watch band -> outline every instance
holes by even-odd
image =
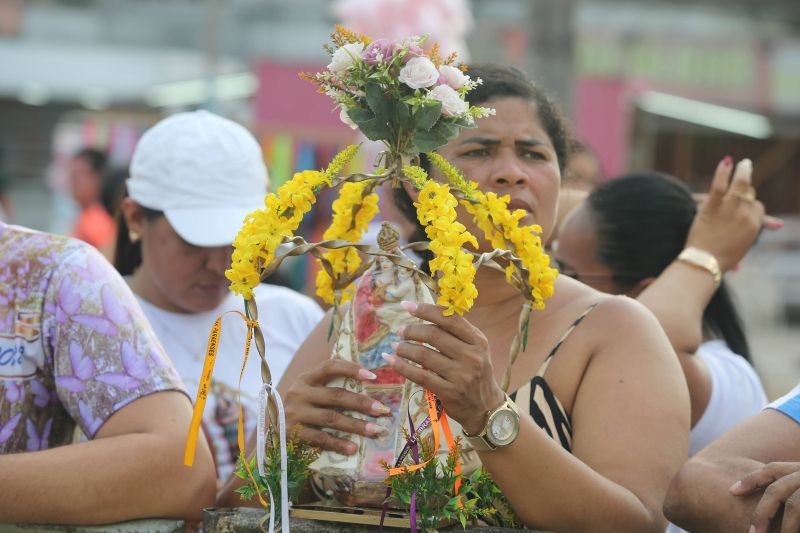
[[[517,425],[519,422],[519,413],[514,403],[506,393],[504,402],[499,406],[487,412],[487,417],[486,422],[480,433],[476,435],[470,435],[462,428],[462,432],[465,442],[469,443],[472,448],[477,451],[492,451],[503,446],[499,446],[491,442],[487,437],[490,425],[495,414],[502,410],[507,410],[509,409],[515,413],[517,418]],[[513,440],[503,445],[512,444]]]
[[[703,269],[709,272],[712,276],[716,284],[720,284],[722,275],[718,260],[709,252],[695,247],[687,247],[678,255],[678,260]]]

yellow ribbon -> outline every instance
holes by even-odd
[[[235,310],[231,310],[224,313],[216,319],[209,335],[205,359],[196,397],[194,402],[193,413],[185,448],[184,461],[185,466],[193,466],[196,450],[196,446],[205,406],[211,387],[211,381],[219,343],[221,335],[221,325],[222,319],[226,314],[233,313],[238,314],[246,323],[248,328],[245,352],[245,364],[247,359],[254,329],[258,327],[258,323],[249,319],[242,313]],[[239,423],[241,432],[241,401],[240,404],[240,418]]]

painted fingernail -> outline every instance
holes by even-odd
[[[390,345],[393,351],[394,350],[396,352],[399,345],[399,342],[391,342]]]
[[[383,414],[390,414],[391,410],[386,406],[380,402],[375,400],[371,406],[371,410],[378,413]]]
[[[417,310],[418,306],[417,302],[407,301],[402,301],[401,304],[408,312],[412,312],[412,313]]]
[[[348,443],[344,445],[345,450],[345,454],[346,453],[350,455],[354,454],[357,450],[357,446],[353,443],[352,442],[348,442]]]
[[[382,356],[384,360],[386,360],[389,365],[392,366],[396,363],[396,357],[388,353],[384,352],[380,355]]]
[[[374,373],[366,369],[362,368],[358,370],[358,378],[362,380],[374,380],[378,377]]]
[[[741,488],[741,481],[736,481],[729,489],[729,491],[734,494],[739,492]]]
[[[374,423],[368,422],[365,427],[365,431],[369,436],[373,436],[381,434],[385,432],[385,428]]]
[[[732,163],[732,157],[729,155],[727,155],[723,158],[722,163],[725,166],[730,166]]]

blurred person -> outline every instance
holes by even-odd
[[[603,178],[602,168],[598,157],[589,144],[576,140],[571,143],[568,161],[563,181],[563,188],[590,192],[599,184]]]
[[[224,274],[231,264],[232,243],[248,212],[262,208],[269,181],[259,144],[246,129],[232,121],[205,111],[176,114],[161,121],[143,135],[133,155],[127,187],[129,196],[122,201],[114,265],[125,277],[182,378],[194,393],[199,384],[209,333],[217,317],[229,310],[243,310],[242,298],[228,291],[228,282]],[[210,394],[203,421],[210,437],[220,478],[231,475],[238,455],[235,426],[231,432],[231,417],[237,410],[240,369],[247,328],[237,317],[228,317],[224,323]],[[254,290],[273,380],[277,383],[296,350],[323,315],[320,307],[310,299],[284,287],[262,284]],[[258,357],[250,357],[241,386],[246,428],[251,431],[257,423],[257,398],[261,385]]]
[[[97,251],[81,241],[0,223],[0,481],[4,494],[0,501],[0,523],[104,524],[149,517],[167,517],[195,521],[201,519],[201,509],[213,502],[215,484],[212,456],[205,442],[199,445],[196,468],[187,470],[182,463],[185,432],[191,418],[191,405],[183,386],[126,283]],[[76,425],[89,439],[73,444]]]
[[[121,204],[127,195],[125,183],[129,176],[128,168],[121,167],[110,168],[106,173],[103,179],[103,185],[101,193],[101,203],[104,208],[112,217],[115,221],[119,217],[121,210]]]
[[[702,450],[685,464],[671,484],[664,506],[665,513],[670,520],[692,531],[711,532],[747,531],[751,533],[784,532],[800,532],[800,411],[800,384],[789,393],[771,404],[768,408],[737,426]]]
[[[740,261],[753,243],[762,224],[763,206],[756,201],[744,201],[737,192],[751,189],[752,163],[745,159],[737,165],[730,186],[728,180],[734,167],[729,157],[718,165],[709,198],[698,208],[688,188],[673,177],[655,173],[633,173],[610,180],[592,191],[585,202],[564,222],[556,247],[555,257],[563,273],[604,292],[627,295],[638,299],[653,311],[669,337],[688,382],[692,411],[692,429],[689,450],[691,456],[738,423],[760,411],[768,401],[761,382],[750,362],[750,351],[742,323],[727,285],[721,276]]]
[[[104,208],[101,202],[101,198],[103,187],[103,180],[107,167],[107,156],[102,151],[92,148],[84,148],[75,154],[70,160],[68,166],[68,179],[73,197],[79,207],[80,211],[72,229],[70,235],[86,242],[97,248],[109,259],[113,256],[116,225],[113,218]]]

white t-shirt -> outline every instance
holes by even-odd
[[[690,457],[721,436],[734,426],[758,413],[767,403],[767,397],[760,379],[752,366],[742,357],[732,352],[723,340],[714,340],[703,343],[696,354],[706,363],[710,371],[712,382],[711,396],[704,413],[691,431],[689,453]]]
[[[219,479],[224,480],[231,474],[238,454],[237,435],[238,409],[237,392],[246,341],[246,323],[233,313],[223,318],[220,341],[213,375],[211,392],[205,407],[203,421],[213,444]],[[278,383],[295,352],[323,316],[323,312],[313,300],[292,290],[279,286],[262,284],[254,289],[259,315],[259,322],[265,339],[267,360],[274,384]],[[196,314],[187,314],[165,311],[137,297],[143,310],[193,398],[198,388],[210,331],[216,318],[228,310],[244,311],[242,298],[231,293],[215,310]],[[255,428],[259,393],[262,384],[259,358],[253,342],[242,382],[241,397],[245,415],[245,430],[248,434]]]
[[[754,369],[744,358],[733,352],[723,340],[713,340],[701,344],[696,355],[704,361],[710,370],[712,386],[710,399],[702,416],[690,433],[689,458],[695,454],[739,423],[757,414],[767,403],[767,398],[761,381]],[[670,523],[666,533],[677,533],[685,531]]]

